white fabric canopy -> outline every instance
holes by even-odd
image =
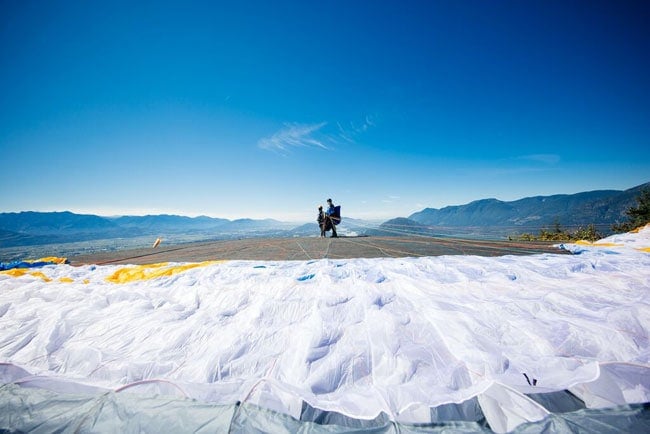
[[[199,264],[165,264],[150,268],[52,265],[21,276],[0,274],[0,358],[3,382],[65,393],[98,393],[102,391],[187,397],[210,403],[228,405],[245,402],[299,418],[304,405],[360,419],[372,419],[383,413],[399,423],[431,423],[434,408],[476,398],[491,428],[501,433],[547,417],[550,411],[529,395],[569,390],[590,409],[650,401],[650,303],[650,253],[642,250],[650,245],[650,227],[637,233],[615,236],[594,245],[564,245],[577,254],[487,257],[453,256],[418,258],[332,260],[281,262],[236,261]],[[115,284],[115,275],[127,272],[134,277]],[[153,269],[161,277],[149,278]]]

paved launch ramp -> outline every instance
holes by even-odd
[[[70,258],[72,264],[94,263],[99,264],[143,264],[155,262],[191,262],[226,259],[231,260],[299,260],[398,257],[412,257],[454,255],[500,256],[505,255],[526,255],[540,253],[566,253],[549,243],[539,242],[513,242],[421,237],[353,237],[327,238],[305,237],[303,238],[249,239],[205,242],[147,248],[81,255]]]

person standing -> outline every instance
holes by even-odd
[[[325,227],[326,229],[326,216],[322,206],[319,206],[318,209],[319,210],[317,220],[320,230],[320,237],[325,237],[326,232]]]
[[[331,224],[332,232],[332,238],[338,237],[336,230],[336,226],[340,221],[340,215],[338,215],[337,210],[333,203],[331,198],[327,200],[328,206],[326,213],[327,218]],[[331,225],[326,225],[329,226]]]

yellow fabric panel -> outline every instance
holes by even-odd
[[[67,258],[57,257],[44,257],[39,259],[31,260],[26,260],[25,262],[31,263],[40,262],[48,262],[56,264],[64,264],[67,262]]]
[[[35,277],[40,278],[46,282],[50,282],[52,280],[41,272],[35,271],[31,271],[27,268],[17,268],[9,270],[1,271],[0,270],[0,274],[8,275],[14,277],[19,277],[28,274]]]
[[[580,240],[575,242],[575,244],[586,246],[601,247],[620,247],[624,246],[622,244],[610,243],[594,243],[584,240]]]
[[[0,274],[8,275],[14,277],[19,277],[24,275],[30,270],[26,268],[16,268],[14,269],[0,271]]]
[[[0,271],[0,274],[8,275],[14,277],[20,277],[26,275],[30,275],[41,279],[47,283],[53,280],[47,276],[43,272],[37,271],[30,271],[34,269],[26,268],[16,268],[11,270]],[[64,277],[58,280],[62,281],[68,278]],[[72,279],[69,280],[72,282]]]
[[[167,266],[167,263],[143,265],[120,268],[111,275],[106,278],[106,281],[114,283],[126,283],[141,280],[148,280],[160,277],[169,277],[193,268],[202,267],[224,262],[226,261],[205,261],[203,262],[172,266]]]
[[[168,266],[168,262],[164,262],[162,263],[158,263],[150,264],[128,267],[124,267],[117,270],[112,274],[106,278],[107,281],[115,283],[123,283],[136,280],[142,280],[144,275],[147,273],[147,270],[160,268]]]
[[[41,278],[42,280],[46,282],[50,282],[51,280],[51,279],[47,277],[44,273],[35,271],[36,272],[30,272],[29,274],[35,277]]]
[[[647,224],[643,226],[641,226],[630,231],[630,233],[637,233],[646,228],[650,227],[650,223]]]
[[[648,253],[650,253],[650,247],[647,247],[643,248],[639,248],[638,250]]]
[[[71,278],[67,277],[62,277],[58,279],[59,282],[66,283],[72,283],[75,281]]]

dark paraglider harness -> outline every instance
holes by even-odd
[[[335,206],[334,209],[334,213],[330,215],[325,215],[324,226],[324,231],[326,232],[333,229],[333,225],[334,226],[338,225],[341,221],[341,217],[340,212],[341,206]]]

